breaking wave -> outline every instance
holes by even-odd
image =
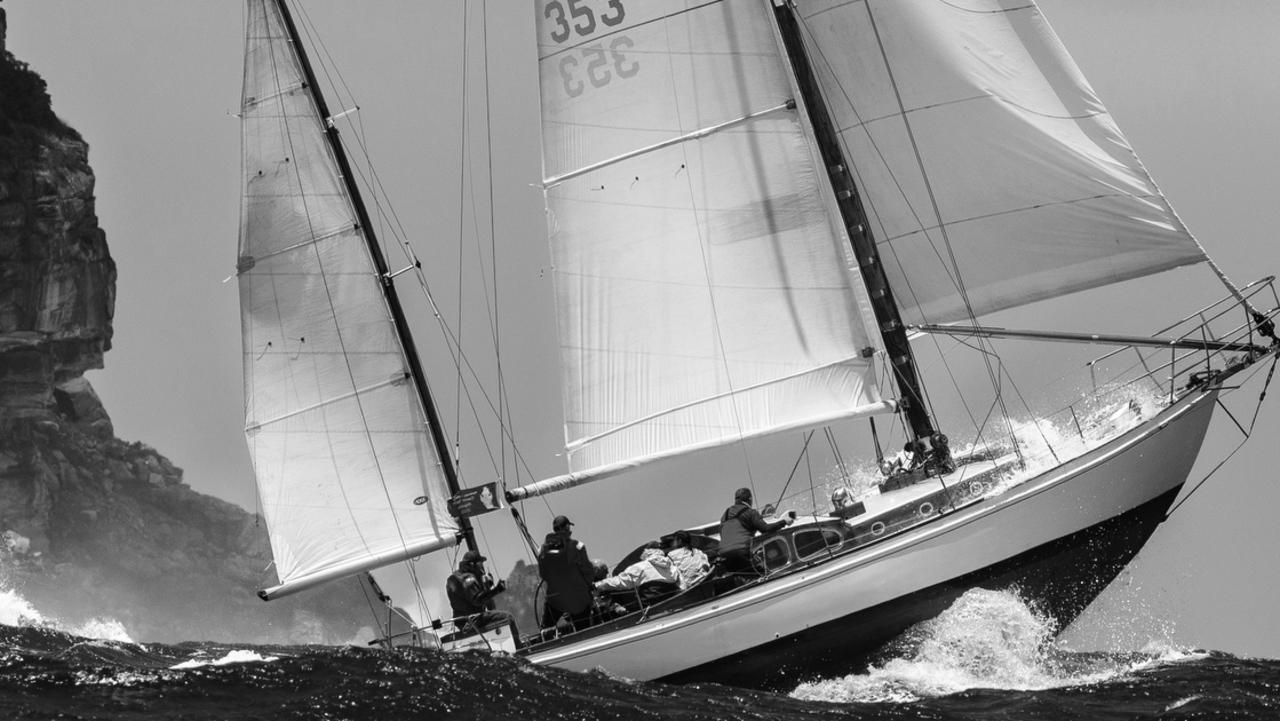
[[[1013,592],[972,589],[941,614],[908,630],[881,655],[885,660],[869,668],[867,672],[802,684],[790,694],[800,700],[852,703],[905,703],[980,689],[1008,691],[1040,691],[1113,682],[1157,665],[1202,657],[1206,654],[1168,647],[1129,653],[1077,653],[1060,649],[1055,642],[1056,621],[1033,608]]]
[[[0,625],[20,627],[33,627],[59,631],[83,638],[128,643],[133,642],[123,625],[119,621],[108,618],[93,618],[80,623],[65,623],[57,619],[48,618],[13,589],[0,588]]]

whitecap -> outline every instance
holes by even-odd
[[[169,667],[174,670],[185,670],[209,666],[222,666],[230,664],[253,663],[264,663],[278,660],[279,656],[264,656],[256,652],[248,650],[231,650],[220,658],[214,659],[196,657]]]

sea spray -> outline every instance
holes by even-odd
[[[19,626],[38,626],[46,623],[44,617],[29,603],[14,590],[0,588],[0,625]]]
[[[1166,648],[1155,654],[1080,654],[1061,651],[1053,641],[1057,621],[1035,610],[1014,592],[971,589],[940,615],[911,628],[887,648],[884,662],[872,666],[866,673],[802,684],[791,693],[796,699],[835,702],[907,702],[949,695],[973,689],[997,689],[1007,691],[1033,691],[1095,684],[1112,680],[1155,663],[1183,658],[1184,652]]]
[[[1009,466],[989,486],[984,496],[994,497],[1099,447],[1155,416],[1167,406],[1167,399],[1156,390],[1145,386],[1123,385],[1099,388],[1085,398],[1078,398],[1072,407],[1044,418],[1010,417],[1008,429],[1012,438],[1000,438],[989,430],[984,440],[952,446],[953,457],[960,458],[972,456],[998,459]],[[811,489],[799,490],[785,497],[785,506],[803,513],[825,514],[828,509],[826,501],[837,487],[848,488],[856,500],[879,492],[877,486],[885,480],[874,459],[859,459],[825,469],[816,475]],[[962,466],[960,479],[991,469],[991,463],[978,461],[970,466]]]
[[[60,631],[84,638],[129,643],[133,642],[123,624],[114,619],[97,617],[78,623],[70,623],[45,616],[14,589],[0,588],[0,625],[41,628]]]

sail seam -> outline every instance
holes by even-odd
[[[1045,118],[1063,120],[1087,120],[1109,114],[1105,111],[1096,111],[1080,114],[1058,114],[1037,110],[994,93],[984,93],[982,94],[911,108],[905,108],[901,111],[863,120],[859,118],[859,122],[840,127],[838,131],[842,133],[869,126],[875,123],[901,117],[918,112],[987,99],[1004,103],[1023,111]]]
[[[642,147],[545,180],[542,189],[548,190],[566,181],[624,161],[636,157],[692,140],[696,140],[767,115],[794,108],[793,102],[789,102],[751,113],[738,118],[697,130],[647,146]]]
[[[614,427],[598,434],[574,440],[566,445],[566,450],[571,452],[593,442],[628,429],[679,411],[778,384],[824,370],[847,364],[852,361],[866,364],[865,360],[857,356],[849,356],[826,364],[813,367],[785,376],[774,378],[764,382],[737,388],[697,399],[665,409],[660,412],[651,414]]]
[[[953,226],[1008,215],[1058,206],[1063,206],[1110,198],[1129,198],[1146,200],[1163,199],[1159,194],[1153,194],[1108,193],[1073,199],[1020,207],[959,219],[946,221],[894,236],[884,238],[877,242],[884,244],[941,229],[945,226]]]
[[[976,10],[971,8],[967,8],[945,0],[936,0],[938,3],[959,11],[971,14],[1004,14],[1031,9],[1036,9],[1035,4],[1029,4],[1012,8],[1004,8],[993,10]]]

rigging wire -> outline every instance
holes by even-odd
[[[1251,420],[1248,430],[1243,428],[1219,397],[1215,401],[1242,431],[1244,436],[1236,447],[1207,473],[1196,485],[1166,512],[1165,519],[1169,518],[1188,500],[1238,452],[1248,441],[1253,431],[1268,389],[1273,379],[1277,365],[1280,360],[1280,354],[1274,356]],[[1256,370],[1245,379],[1245,383],[1259,371]]]
[[[481,3],[481,19],[485,100],[485,118],[488,203],[488,214],[493,301],[493,342],[497,368],[498,419],[500,426],[509,427],[509,408],[502,368],[501,336],[498,324],[501,317],[499,289],[497,271],[497,253],[494,209],[492,111],[489,63],[487,0]],[[499,456],[501,464],[500,477],[506,477],[506,433],[499,436]]]
[[[463,319],[464,255],[461,251],[464,233],[466,192],[465,180],[467,176],[468,142],[467,126],[468,122],[468,93],[467,93],[469,21],[468,5],[464,4],[462,12],[463,18],[461,55],[462,55],[460,116],[458,205],[458,245],[459,249],[457,272],[457,312],[456,321],[459,347],[462,347]],[[455,431],[454,442],[456,463],[461,466],[461,414],[464,379],[461,367],[457,365],[455,379]]]
[[[383,201],[387,196],[370,158],[361,132],[353,133],[360,149],[364,165],[353,164],[353,168],[358,178],[353,178],[352,181],[359,181],[371,191],[382,227],[385,228],[388,220],[394,221],[396,227],[391,230],[391,234],[398,239],[403,239],[405,235],[403,225],[392,209],[388,218],[388,212],[383,206]],[[308,41],[311,46],[318,48],[336,69],[336,63],[332,63],[332,58],[323,42],[310,24],[310,19],[302,9],[301,15],[304,19],[303,29],[307,32]],[[430,606],[426,601],[422,591],[422,585],[418,577],[417,572],[410,559],[406,559],[404,563],[417,594],[419,606],[425,613],[430,614]],[[398,515],[392,514],[396,530],[401,540],[402,547],[408,546]],[[326,64],[320,63],[326,79],[332,88],[337,92],[337,86]],[[282,120],[286,139],[289,145],[291,156],[297,158],[296,153],[293,149],[292,138],[289,134],[287,124]],[[305,195],[300,195],[312,237],[316,235],[314,227],[311,227],[311,214],[305,210],[306,202]],[[277,79],[277,89],[279,89],[279,70],[275,60],[274,46],[271,46],[273,71]],[[375,454],[373,461],[380,477],[384,477],[379,460]],[[348,147],[342,134],[338,133],[336,138],[345,151]],[[362,417],[364,417],[363,404],[357,394],[355,401]],[[392,502],[389,495],[385,480],[382,485],[389,507]],[[298,179],[298,188],[303,187],[297,164],[295,163],[294,172]],[[410,256],[421,277],[420,266],[412,256],[411,251],[405,250]],[[346,357],[345,345],[339,332],[338,343],[344,347],[344,357]],[[360,529],[358,524],[355,524],[357,534],[363,538],[363,533]],[[320,118],[321,124],[329,123],[331,119],[327,118]],[[366,166],[372,179],[365,177],[364,170]],[[345,82],[339,73],[339,80],[345,89]],[[407,245],[407,241],[401,244],[403,250]],[[369,430],[366,422],[365,429],[367,435]],[[348,363],[348,372],[351,373],[350,364]],[[346,505],[351,508],[349,500]],[[433,302],[432,309],[436,310]],[[440,317],[437,309],[436,316]],[[351,94],[348,87],[347,92]]]
[[[309,236],[314,239],[320,235],[312,223],[312,215],[302,178],[293,136],[286,119],[288,115],[281,80],[280,60],[277,56],[276,43],[270,42],[267,46],[280,111],[278,124],[283,142],[289,153],[284,162],[291,163],[291,169],[297,189],[297,198],[301,202]],[[342,353],[348,379],[352,387],[358,387],[350,361],[346,354],[346,347],[329,284],[329,279],[324,270],[324,264],[318,248],[313,244],[310,249],[315,256],[317,273],[323,284],[330,312],[336,326],[336,340]],[[360,396],[356,394],[353,399],[360,415],[368,447],[372,448],[374,444]],[[355,521],[354,509],[344,486],[339,484],[338,489],[351,516],[356,533],[364,543],[364,534],[359,523]],[[408,546],[397,516],[392,514],[397,533],[400,537],[402,546]],[[380,479],[386,479],[376,454],[371,457]],[[314,98],[307,95],[311,111],[319,111]],[[330,450],[329,459],[337,476],[337,460]],[[393,505],[384,480],[382,485],[389,507]],[[273,296],[278,307],[280,294],[273,285]],[[331,430],[326,422],[324,428],[327,435]],[[299,59],[290,54],[290,59]]]
[[[867,139],[880,159],[885,171],[892,180],[897,191],[941,265],[944,272],[963,300],[971,318],[976,320],[962,280],[959,276],[959,269],[944,226],[939,219],[939,228],[951,259],[950,268],[906,193],[900,180],[888,162],[880,145],[868,131]],[[866,128],[867,124],[858,111],[847,88],[843,85],[829,60],[822,51],[822,45],[817,42],[803,16],[796,12],[797,23],[807,34],[810,46],[814,48],[819,58],[827,68],[849,109],[853,113],[859,127]],[[931,336],[932,341],[964,410],[973,424],[975,418],[964,393],[942,351],[940,340]],[[898,267],[907,291],[918,309],[923,307],[897,253],[896,246],[890,242],[884,242]],[[881,55],[901,108],[901,98],[881,42]],[[999,397],[999,382],[988,361],[983,360],[987,367],[989,381]],[[855,163],[846,164],[862,188],[868,187]],[[931,414],[935,415],[927,386],[920,384],[920,392],[925,395],[924,401]],[[843,133],[837,133],[837,139],[846,158],[852,157]],[[875,221],[880,229],[880,237],[888,237],[881,217],[876,212]],[[927,175],[924,179],[936,214],[938,208]],[[902,117],[919,159],[919,151],[904,113]],[[866,11],[878,41],[880,37],[868,4]],[[819,91],[829,103],[829,94],[819,87]],[[863,196],[864,202],[873,206],[871,197]],[[1012,442],[1013,438],[1011,424],[1007,424]],[[923,164],[919,163],[920,172],[924,174]],[[1007,415],[1008,411],[1002,405],[1002,411]]]
[[[721,327],[719,310],[715,295],[710,260],[707,256],[707,240],[703,234],[703,218],[696,202],[692,202],[696,196],[691,173],[683,173],[684,180],[688,193],[702,261],[702,268],[707,285],[708,297],[720,363],[730,390],[728,398],[733,414],[735,427],[738,433],[738,444],[753,497],[757,495],[755,481],[746,440],[744,426],[728,361],[728,356]],[[672,104],[676,115],[677,127],[685,127],[683,114],[678,94]],[[682,167],[692,167],[688,145],[682,142],[679,146],[683,159]],[[668,46],[671,47],[671,24],[663,23],[668,36]],[[673,59],[668,55],[669,70],[673,76],[676,72]]]
[[[400,249],[415,272],[419,287],[444,333],[456,372],[460,378],[463,374],[461,368],[465,365],[470,372],[473,379],[495,416],[501,417],[501,412],[483,389],[483,384],[463,351],[461,340],[461,323],[456,335],[445,321],[434,300],[420,263],[407,240],[407,232],[393,206],[386,202],[388,195],[369,153],[363,131],[355,134],[359,155],[365,163],[353,167],[363,185],[371,190],[376,203],[380,221],[392,223],[391,234],[399,240]],[[481,423],[479,423],[482,442],[490,456],[490,461],[496,473],[500,472],[500,464],[493,456],[491,446]],[[493,311],[488,304],[489,296],[487,280],[482,272],[480,277],[485,284],[485,299],[491,326],[497,325],[493,318]],[[335,64],[334,71],[346,92],[350,95],[350,91]],[[473,416],[479,421],[479,414],[467,390]],[[322,48],[325,48],[317,33],[311,41]],[[503,433],[509,434],[506,424],[499,423]],[[520,462],[529,473],[528,464],[521,457]],[[326,76],[333,85],[332,77],[325,66]],[[350,149],[345,142],[345,136],[341,136],[344,147]],[[455,434],[456,439],[461,431],[459,426]],[[325,55],[333,61],[326,48]],[[456,459],[460,466],[460,453]],[[475,193],[470,194],[474,203]],[[353,99],[351,105],[358,107]],[[510,438],[514,448],[514,437]],[[476,212],[473,204],[473,218]]]
[[[805,434],[802,448],[791,471],[788,476],[787,480],[779,494],[778,501],[773,505],[777,506],[784,498],[791,482],[794,478],[801,461],[807,458],[808,447],[814,432],[815,431],[811,430]]]

